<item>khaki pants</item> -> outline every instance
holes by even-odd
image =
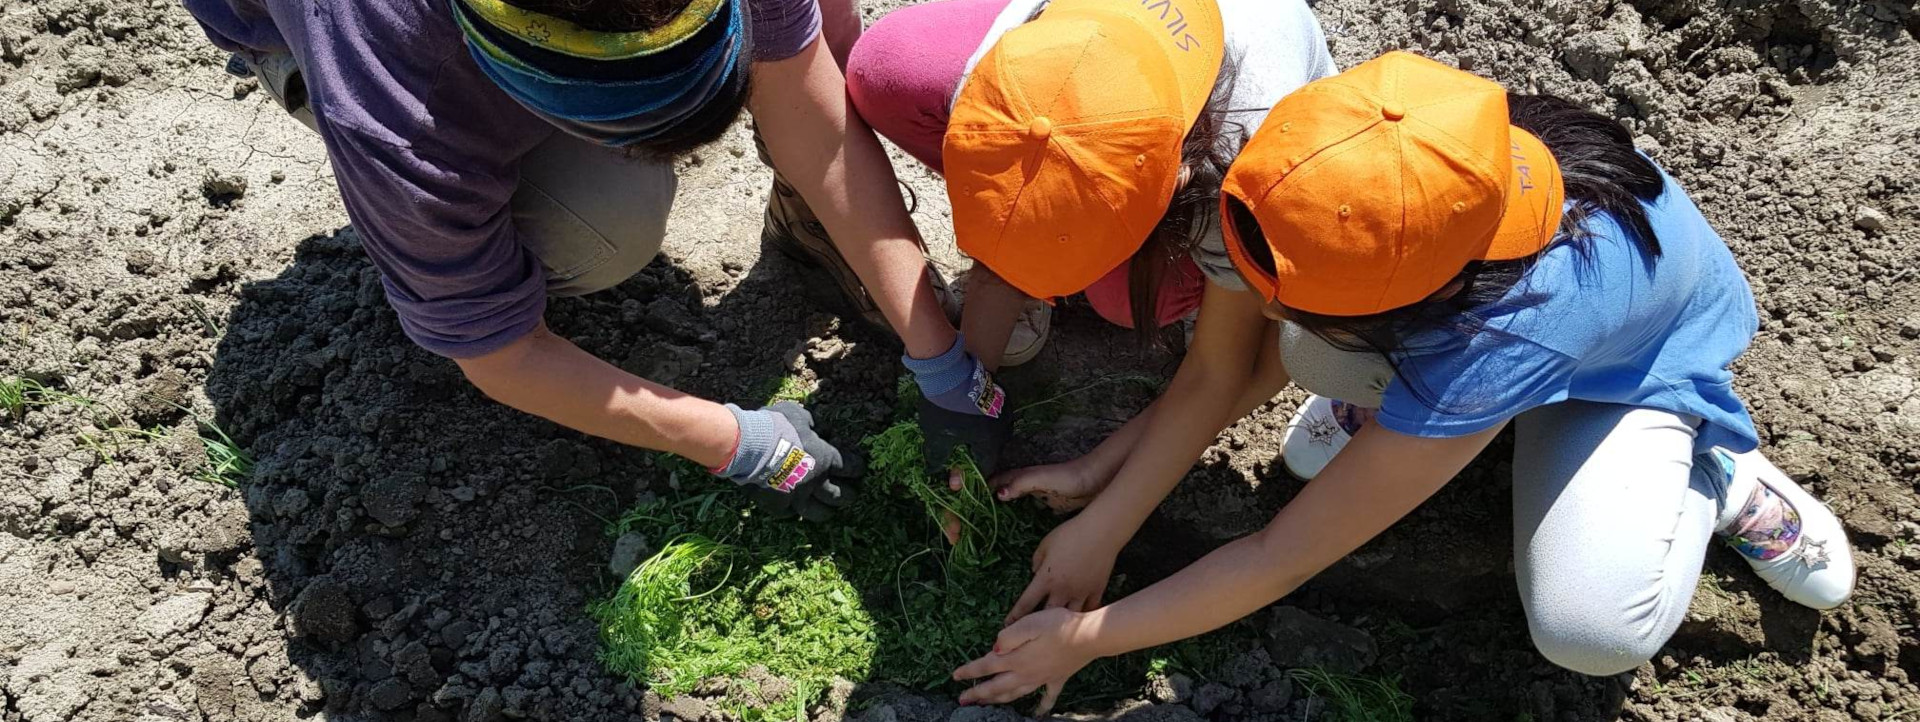
[[[547,270],[549,293],[575,297],[615,286],[644,268],[660,251],[678,182],[669,163],[625,157],[623,151],[603,147],[557,130],[521,160],[521,182],[510,202],[520,240],[540,259]],[[274,54],[256,60],[244,58],[263,89],[296,120],[317,131],[296,60],[290,54]]]

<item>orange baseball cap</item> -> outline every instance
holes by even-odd
[[[1209,99],[1223,58],[1224,30],[1215,0],[1054,0],[1038,19],[1008,31],[981,59],[958,95],[944,139],[943,158],[958,247],[1027,295],[1045,299],[1080,292],[1135,254],[1167,209],[1176,190],[1183,141]]]
[[[1230,255],[1251,286],[1270,300],[1306,312],[1339,316],[1370,315],[1416,303],[1444,287],[1472,260],[1513,260],[1541,252],[1556,235],[1565,195],[1558,163],[1538,137],[1510,124],[1505,90],[1499,84],[1410,53],[1395,51],[1302,87],[1278,103],[1235,161],[1222,186],[1223,216],[1230,198],[1245,204],[1257,220],[1273,259],[1273,274],[1251,261],[1228,216],[1224,221]]]

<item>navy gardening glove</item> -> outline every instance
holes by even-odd
[[[813,416],[797,403],[786,401],[748,412],[732,404],[725,405],[738,422],[740,437],[733,459],[715,474],[736,482],[757,505],[777,518],[797,515],[810,521],[823,521],[831,517],[834,510],[848,503],[853,495],[830,479],[857,477],[860,464],[857,458],[850,461],[813,431]]]
[[[1012,420],[1005,407],[1005,392],[976,358],[966,351],[964,336],[958,336],[952,348],[937,357],[922,360],[903,356],[903,362],[914,375],[922,394],[918,407],[919,422],[925,436],[925,461],[928,471],[943,479],[949,467],[949,457],[956,447],[965,446],[982,474],[989,477],[996,471],[998,456],[1012,432]]]

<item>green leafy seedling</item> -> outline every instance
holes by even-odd
[[[1032,578],[1027,557],[1052,522],[1046,512],[1027,504],[1001,504],[964,450],[955,453],[966,483],[958,494],[926,473],[920,429],[911,419],[917,393],[909,379],[902,381],[898,422],[863,440],[868,462],[858,500],[824,524],[761,518],[731,485],[678,458],[656,457],[654,465],[679,481],[673,490],[628,512],[608,528],[615,535],[637,530],[650,538],[673,540],[589,609],[601,626],[604,663],[670,697],[715,680],[727,682],[719,707],[744,720],[794,719],[838,678],[856,681],[881,680],[932,690],[955,690],[950,671],[988,650],[1008,608]],[[1068,704],[1115,699],[1139,691],[1155,654],[1162,669],[1196,670],[1213,666],[1225,650],[1244,651],[1245,625],[1235,625],[1234,644],[1210,637],[1094,663],[1069,686]],[[794,684],[785,696],[767,696],[743,674],[756,665]],[[947,512],[960,518],[964,529],[959,546],[950,547],[938,531]]]

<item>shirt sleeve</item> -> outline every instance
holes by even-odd
[[[776,61],[794,57],[820,36],[822,17],[818,0],[747,0],[752,24],[753,60],[758,61]]]
[[[453,358],[469,358],[496,351],[536,328],[545,310],[545,274],[539,260],[518,241],[509,206],[519,180],[513,168],[483,159],[457,161],[431,157],[411,148],[383,142],[337,124],[324,133],[343,201],[369,255],[382,274],[386,294],[409,338],[430,352]]]
[[[1397,373],[1385,391],[1377,419],[1382,426],[1399,433],[1420,437],[1447,438],[1471,435],[1493,427],[1531,409],[1566,399],[1577,364],[1572,358],[1524,338],[1494,330],[1484,330],[1462,346],[1399,359]]]
[[[252,54],[287,51],[287,44],[263,6],[246,0],[184,0],[183,4],[199,25],[204,33],[215,46],[227,52]]]

